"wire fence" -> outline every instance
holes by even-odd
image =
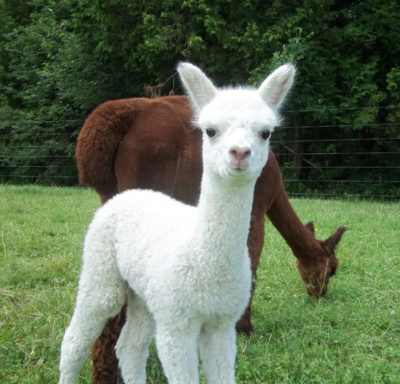
[[[280,164],[286,189],[291,197],[341,198],[345,197],[366,198],[395,201],[400,201],[400,122],[395,121],[376,123],[328,124],[318,123],[312,124],[304,123],[297,125],[293,124],[295,114],[299,114],[348,112],[370,110],[400,111],[400,106],[386,106],[388,107],[331,108],[285,111],[284,115],[289,117],[289,122],[275,131],[270,145]],[[78,173],[74,158],[75,142],[84,120],[72,119],[70,120],[0,120],[0,181],[4,183],[29,183],[78,186]]]

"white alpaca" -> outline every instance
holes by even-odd
[[[198,383],[198,348],[208,384],[235,383],[234,366],[236,353],[235,324],[244,311],[250,297],[251,275],[247,246],[247,240],[255,183],[268,158],[270,133],[279,122],[277,111],[292,84],[295,70],[292,65],[281,66],[268,77],[258,89],[234,89],[218,90],[200,69],[190,64],[181,64],[178,69],[181,78],[196,111],[196,124],[203,132],[203,176],[198,207],[187,206],[158,192],[146,190],[131,190],[118,195],[98,210],[88,230],[84,245],[83,262],[74,314],[63,339],[60,366],[60,383],[67,384],[75,383],[92,344],[100,334],[107,319],[118,314],[128,295],[127,319],[116,348],[123,378],[126,384],[142,384],[146,383],[145,368],[149,344],[155,336],[158,353],[168,382],[172,384]]]

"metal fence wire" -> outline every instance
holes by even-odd
[[[286,189],[290,197],[312,197],[335,198],[352,197],[396,201],[400,200],[400,106],[388,106],[384,107],[328,108],[283,111],[284,123],[274,131],[271,141],[271,147],[280,164]],[[83,120],[0,120],[0,182],[5,183],[57,185],[78,186],[78,178],[74,155],[76,142]],[[379,123],[361,123],[356,120],[348,123],[352,114],[365,112],[385,113],[388,117]],[[328,118],[320,119],[327,114],[332,117],[332,123],[325,123]]]

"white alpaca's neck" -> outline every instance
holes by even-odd
[[[215,180],[204,172],[201,187],[201,194],[198,207],[198,213],[196,231],[196,241],[200,247],[204,250],[203,255],[208,258],[210,262],[216,263],[220,262],[224,264],[232,262],[243,256],[247,241],[249,231],[255,181],[240,183],[230,180]]]

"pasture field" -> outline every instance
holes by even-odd
[[[307,296],[305,288],[295,267],[294,258],[285,242],[267,220],[266,241],[258,274],[257,287],[253,308],[254,334],[249,337],[239,336],[236,369],[237,383],[305,383],[309,384],[348,383],[400,383],[400,202],[294,199],[292,202],[302,221],[315,220],[318,238],[326,238],[341,224],[349,228],[338,247],[337,253],[340,263],[337,274],[331,281],[327,296],[319,300]],[[53,383],[57,381],[60,342],[73,310],[81,259],[82,241],[89,222],[100,201],[92,190],[83,189],[0,185],[0,383]],[[153,345],[148,364],[148,383],[166,383]],[[81,373],[80,383],[91,383],[89,359]]]

